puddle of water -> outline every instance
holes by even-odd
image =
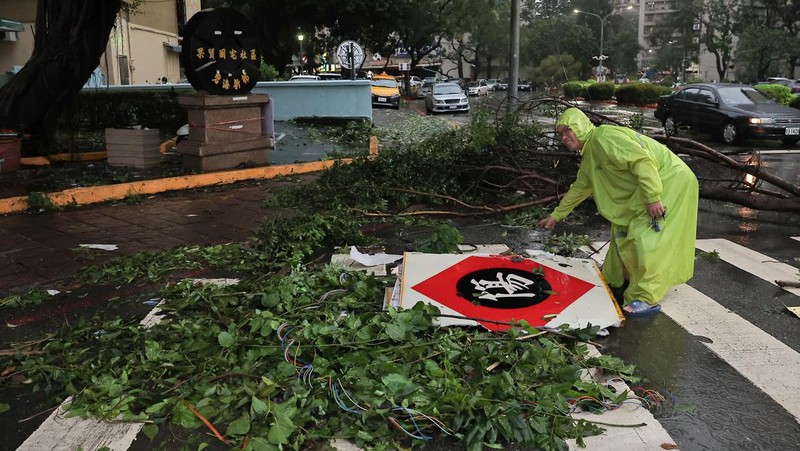
[[[739,450],[746,449],[761,450],[796,449],[800,434],[800,427],[793,417],[766,395],[752,388],[752,384],[709,350],[702,342],[702,337],[693,337],[664,314],[650,318],[627,322],[624,328],[612,329],[610,337],[600,342],[606,346],[601,352],[637,363],[637,375],[643,376],[642,387],[661,392],[669,401],[652,412],[675,440],[682,450]]]

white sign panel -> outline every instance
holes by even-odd
[[[573,329],[594,325],[602,328],[621,325],[623,317],[593,261],[555,256],[543,256],[535,259],[516,256],[477,254],[467,255],[406,253],[404,257],[399,306],[409,308],[419,301],[437,306],[445,316],[438,321],[441,325],[481,325],[493,331],[506,330],[512,321],[526,320],[532,327],[557,328],[564,324]]]
[[[365,59],[364,51],[359,44],[351,40],[346,40],[339,45],[336,51],[336,54],[340,65],[346,69],[357,69],[361,67]],[[350,54],[352,51],[352,62],[353,66],[351,66],[351,61]]]

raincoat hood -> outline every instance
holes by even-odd
[[[557,121],[555,126],[566,126],[570,128],[582,145],[585,145],[595,128],[587,116],[578,108],[569,108],[563,112]]]

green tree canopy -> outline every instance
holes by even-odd
[[[555,54],[545,57],[537,67],[532,72],[532,79],[538,85],[549,87],[559,86],[566,81],[577,79],[580,72],[581,64],[572,56],[568,54]]]

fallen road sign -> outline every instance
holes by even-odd
[[[511,323],[523,320],[534,327],[555,328],[565,325],[573,329],[591,325],[603,328],[620,325],[624,319],[595,263],[590,260],[553,256],[530,258],[515,256],[405,253],[403,261],[399,307],[409,308],[421,301],[438,307],[443,315],[437,322],[442,325],[481,325],[489,330],[500,331],[508,329]]]

